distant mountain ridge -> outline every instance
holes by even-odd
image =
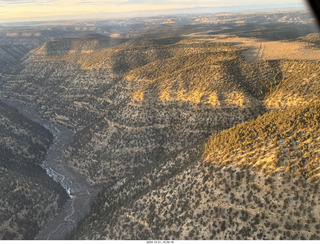
[[[88,53],[99,50],[115,46],[125,41],[122,39],[106,37],[100,34],[89,34],[78,37],[80,38],[69,38],[53,41],[47,42],[35,50],[31,51],[35,55],[50,56],[62,56],[70,54]]]
[[[102,12],[95,13],[94,16],[86,14],[76,15],[71,18],[68,16],[57,16],[56,20],[43,22],[42,20],[29,21],[27,20],[21,21],[18,19],[9,21],[5,21],[2,25],[4,26],[27,25],[42,24],[47,22],[52,23],[57,23],[65,21],[81,20],[102,19],[108,18],[139,17],[156,17],[160,15],[168,16],[168,17],[177,15],[188,14],[215,14],[219,13],[250,12],[261,12],[282,11],[293,10],[291,11],[303,10],[307,10],[306,4],[294,2],[296,3],[287,3],[265,4],[252,4],[230,5],[211,7],[181,8],[159,10],[155,10],[127,12],[120,13]]]

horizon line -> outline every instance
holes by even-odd
[[[110,12],[98,12],[94,14],[91,13],[87,14],[76,14],[62,15],[42,17],[24,17],[5,19],[0,20],[0,26],[13,25],[17,24],[30,23],[56,22],[77,21],[104,20],[134,18],[154,17],[161,16],[181,15],[204,14],[234,13],[256,12],[291,11],[310,11],[307,5],[302,3],[294,3],[290,4],[286,3],[273,4],[260,3],[262,4],[256,3],[258,4],[250,4],[230,6],[227,5],[214,7],[203,7],[181,8],[174,8],[159,10],[142,10],[138,11]],[[265,8],[258,8],[263,6]]]

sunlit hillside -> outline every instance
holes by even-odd
[[[4,190],[0,195],[4,224],[0,224],[1,238],[18,239],[68,239],[215,240],[243,240],[320,239],[319,203],[320,123],[319,37],[311,15],[305,11],[207,15],[160,16],[155,18],[143,18],[85,21],[30,26],[30,33],[40,33],[26,37],[23,27],[0,28],[0,52],[10,58],[0,58],[0,100],[10,101],[22,114],[30,108],[34,113],[29,116],[34,122],[26,121],[12,108],[3,106],[1,123],[4,165],[1,169],[6,175],[3,180]],[[57,156],[48,169],[55,167],[57,180],[65,190],[45,176],[38,165],[47,153],[50,142]],[[41,126],[51,125],[52,136]],[[63,206],[67,192],[70,197]]]

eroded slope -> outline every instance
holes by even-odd
[[[306,181],[309,177],[303,173],[310,163],[317,166],[318,161],[311,158],[319,152],[304,148],[310,138],[310,134],[309,125],[302,123],[302,127],[278,127],[278,122],[293,123],[298,115],[303,117],[305,110],[282,112],[275,112],[227,131],[222,131],[235,125],[255,118],[269,110],[304,105],[304,109],[317,100],[319,84],[317,62],[290,60],[273,60],[248,63],[243,56],[244,49],[229,43],[216,43],[206,38],[179,36],[159,37],[153,31],[153,36],[134,38],[117,46],[85,53],[80,45],[78,50],[70,53],[71,48],[62,51],[31,53],[22,64],[22,71],[6,80],[1,94],[37,106],[41,114],[51,120],[68,126],[76,132],[75,140],[66,153],[69,158],[69,165],[86,176],[91,185],[114,181],[116,186],[102,191],[90,214],[73,234],[71,238],[88,239],[302,239],[319,238],[317,216],[318,189]],[[230,134],[239,139],[238,129],[242,126],[250,132],[246,144],[251,151],[248,171],[243,170],[244,166],[236,164],[246,158],[241,139],[235,147],[228,146],[231,142],[224,135]],[[263,134],[265,130],[283,146],[285,156],[279,158],[280,163],[266,158],[275,148],[272,140],[256,141],[258,132]],[[224,138],[228,151],[222,146],[208,144],[205,152],[203,141],[214,133],[220,133],[213,136]],[[318,105],[313,105],[310,121],[318,121],[319,117],[312,117],[318,110]],[[279,171],[295,179],[286,181],[280,176]],[[292,139],[287,141],[277,137],[283,135]],[[269,173],[273,178],[266,177],[261,173]],[[299,182],[295,175],[303,176]],[[297,151],[297,155],[291,155],[291,151]],[[301,167],[299,159],[305,160]],[[295,100],[295,94],[302,98]],[[307,195],[311,202],[304,200]]]
[[[1,135],[0,142],[0,169],[1,175],[0,206],[0,239],[33,239],[36,234],[45,223],[56,215],[60,208],[66,200],[67,196],[62,187],[53,181],[39,165],[41,163],[52,140],[52,135],[42,127],[24,118],[15,110],[0,102],[0,118],[1,126],[0,131]]]
[[[92,210],[92,214],[87,217],[73,234],[73,238],[86,239],[252,239],[319,239],[320,230],[318,205],[319,197],[319,117],[319,102],[300,107],[295,107],[288,110],[268,113],[254,120],[240,124],[210,137],[203,146],[195,146],[164,158],[159,157],[156,167],[143,169],[135,173],[135,177],[129,177],[111,189],[105,189],[100,195]]]
[[[227,44],[216,44],[203,41],[184,40],[181,36],[159,39],[134,39],[120,45],[87,54],[74,54],[63,56],[38,56],[33,51],[24,62],[24,69],[13,79],[7,81],[4,86],[4,94],[34,105],[41,104],[38,109],[41,114],[54,121],[65,124],[77,132],[74,142],[67,153],[70,158],[69,164],[75,169],[86,175],[92,184],[122,179],[134,172],[135,168],[155,163],[156,158],[186,147],[202,140],[212,133],[231,127],[237,123],[251,119],[263,111],[263,107],[233,74],[232,63],[241,61],[241,51]],[[164,63],[171,64],[175,72],[167,71]],[[142,76],[148,76],[148,72],[156,70],[149,81]],[[137,73],[141,75],[135,79],[131,79]],[[127,76],[121,77],[128,72]]]

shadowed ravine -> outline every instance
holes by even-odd
[[[67,159],[64,155],[64,151],[72,141],[74,135],[72,131],[65,127],[45,120],[37,113],[35,109],[0,97],[0,100],[8,105],[13,107],[19,111],[23,116],[43,126],[51,132],[54,136],[54,140],[47,152],[46,157],[41,166],[46,170],[48,175],[61,185],[66,190],[70,197],[59,214],[42,228],[35,238],[41,240],[61,240],[75,227],[77,223],[89,210],[92,202],[101,188],[97,186],[90,186],[83,175],[77,173],[67,166]]]

